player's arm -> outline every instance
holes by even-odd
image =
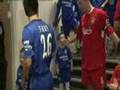
[[[32,63],[32,57],[34,54],[34,52],[32,48],[33,48],[32,43],[32,36],[29,30],[27,29],[25,29],[22,34],[22,40],[24,51],[24,57],[25,57],[23,62],[24,64],[24,74],[26,81],[28,79],[29,75],[29,71],[31,67]]]
[[[112,27],[109,21],[108,15],[104,12],[102,12],[100,16],[101,22],[105,31],[105,32],[111,39],[115,45],[117,47],[120,41],[120,40],[115,32],[114,28]]]
[[[81,23],[80,24],[74,35],[71,37],[69,37],[67,42],[68,44],[73,43],[77,40],[81,41],[82,37],[82,36]]]
[[[109,36],[115,45],[116,47],[117,48],[120,42],[120,39],[115,32],[113,27],[112,26],[108,26],[106,29]]]
[[[115,32],[114,32],[109,36],[115,45],[117,48],[120,42],[120,40]]]
[[[68,44],[73,43],[75,42],[77,38],[77,34],[75,33],[72,37],[68,37],[66,41]]]
[[[61,14],[59,17],[61,7],[62,3],[61,5],[61,0],[58,0],[56,12],[55,18],[53,22],[53,26],[57,27],[55,26],[57,26],[59,21],[61,17]]]

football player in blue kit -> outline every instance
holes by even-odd
[[[26,16],[28,17],[29,21],[29,23],[25,26],[23,31],[22,34],[22,38],[23,46],[25,50],[24,54],[26,58],[24,61],[26,69],[30,71],[28,73],[27,71],[25,75],[29,75],[30,73],[30,82],[29,86],[30,90],[53,90],[53,80],[52,75],[49,68],[51,59],[55,50],[56,46],[54,31],[53,29],[46,24],[43,20],[39,19],[38,14],[38,1],[36,0],[24,0],[23,3],[24,8]]]
[[[60,88],[59,86],[60,90],[64,90],[65,87],[65,90],[70,90],[70,86],[71,72],[73,70],[72,55],[70,50],[66,45],[65,39],[65,35],[62,33],[61,32],[58,36],[59,45],[56,52],[56,61],[55,59],[56,65],[56,67],[57,71],[56,69],[60,83]]]
[[[53,21],[53,26],[57,26],[61,16],[59,18],[60,11],[62,11],[62,17],[63,31],[67,39],[68,35],[69,37],[70,32],[76,30],[78,28],[79,24],[80,16],[82,15],[79,8],[77,1],[78,0],[58,0],[56,13],[54,23]]]

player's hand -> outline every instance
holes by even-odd
[[[117,90],[118,89],[118,85],[116,84],[108,84],[109,89],[112,90]]]
[[[72,43],[71,40],[72,42],[72,37],[68,36],[67,35],[67,39],[65,39],[66,45],[68,45]]]
[[[70,38],[68,38],[66,39],[65,40],[66,45],[70,44]]]

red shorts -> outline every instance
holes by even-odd
[[[105,68],[101,68],[96,70],[90,71],[86,70],[82,70],[82,84],[87,87],[87,86],[91,86],[95,89],[93,90],[103,90],[103,88],[106,83],[106,75]]]

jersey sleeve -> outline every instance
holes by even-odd
[[[77,11],[77,16],[79,19],[80,21],[80,19],[83,14],[80,7],[79,6],[78,1],[77,0],[73,0],[74,1],[75,9],[76,13]]]
[[[24,57],[28,58],[32,58],[32,57],[34,54],[32,40],[32,35],[29,30],[25,28],[23,31],[22,36],[22,40],[24,51]]]
[[[61,6],[61,0],[58,0],[56,12],[55,18],[58,18],[60,12]]]
[[[105,29],[105,32],[108,36],[112,34],[114,31],[114,29],[111,25],[109,21],[109,17],[108,17],[107,13],[103,12],[102,11],[99,17],[99,18],[101,22],[101,24],[103,28],[104,31]]]

